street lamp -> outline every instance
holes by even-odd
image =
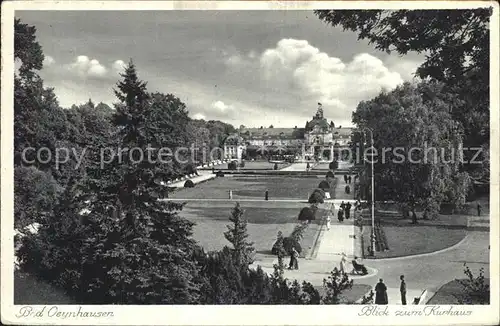
[[[375,213],[374,206],[375,208],[374,201],[374,162],[373,155],[374,155],[373,151],[374,147],[373,135],[373,131],[371,128],[365,127],[364,126],[363,131],[367,130],[370,131],[371,147],[372,152],[371,167],[371,217],[372,223],[371,242],[371,246],[372,254],[375,255]],[[364,158],[364,162],[366,162],[366,158]],[[365,138],[366,140],[366,134],[364,134]]]

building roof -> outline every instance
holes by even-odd
[[[352,132],[353,128],[336,128],[333,130],[334,136],[350,136]],[[338,131],[338,135],[337,133]]]
[[[280,138],[295,139],[299,134],[299,139],[304,129],[302,128],[246,128],[240,131],[240,136],[260,139],[273,138]]]
[[[293,139],[304,140],[304,128],[246,128],[239,131],[239,133],[234,134],[228,137],[226,141],[227,144],[233,144],[242,143],[246,140],[257,140],[280,139]],[[334,133],[334,138],[341,137],[343,138],[350,137],[353,128],[335,128],[331,131]]]
[[[306,131],[310,131],[314,129],[314,127],[319,126],[322,131],[328,131],[330,128],[330,126],[328,122],[325,118],[321,118],[315,117],[314,119],[307,123]]]

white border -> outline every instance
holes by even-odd
[[[438,325],[495,324],[499,321],[499,268],[498,264],[499,252],[499,204],[499,113],[499,7],[497,1],[407,1],[332,2],[278,1],[265,2],[257,1],[175,1],[171,2],[149,1],[67,1],[61,2],[39,1],[2,2],[2,83],[1,94],[2,98],[1,127],[1,221],[1,315],[3,323],[30,324],[60,324],[77,325],[98,324],[141,325],[182,325],[186,324],[203,325],[253,325],[257,324],[276,325],[290,324],[313,325],[326,325],[339,324],[352,325],[397,324],[401,325],[430,324]],[[325,9],[452,9],[490,6],[495,9],[491,19],[490,95],[491,105],[490,115],[491,135],[491,159],[490,232],[491,304],[487,306],[453,306],[453,310],[473,310],[473,314],[470,318],[462,317],[357,317],[361,306],[141,306],[81,306],[86,311],[114,311],[114,318],[63,319],[53,318],[32,318],[19,320],[15,316],[21,306],[13,305],[13,208],[13,140],[13,77],[14,73],[13,56],[13,23],[15,10],[198,10],[216,10]],[[58,305],[58,309],[66,311],[77,311],[79,306],[68,306]],[[407,310],[415,310],[413,306],[406,306]],[[389,306],[393,312],[398,306]]]

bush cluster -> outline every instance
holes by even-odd
[[[324,203],[325,195],[325,194],[324,190],[320,189],[315,189],[311,195],[310,196],[308,200],[309,203],[312,204]]]

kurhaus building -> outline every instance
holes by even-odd
[[[293,152],[299,160],[311,160],[317,157],[326,160],[331,160],[334,156],[334,152],[347,147],[350,141],[351,137],[352,128],[343,128],[340,126],[336,127],[333,121],[329,122],[323,115],[323,110],[320,104],[318,109],[312,120],[306,122],[305,128],[275,128],[271,127],[267,128],[262,127],[258,128],[241,128],[237,133],[232,135],[227,138],[224,144],[224,154],[226,158],[241,160],[247,152],[257,152],[264,155],[274,152],[290,153]]]

